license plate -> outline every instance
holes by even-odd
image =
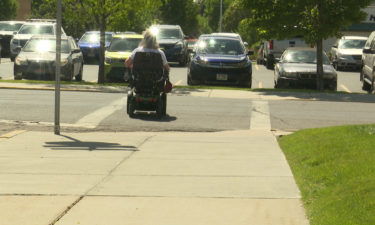
[[[228,80],[228,75],[226,74],[217,74],[216,77],[217,80],[221,80],[224,81]]]

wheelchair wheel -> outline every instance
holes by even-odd
[[[158,100],[156,107],[156,112],[157,118],[161,119],[159,118],[161,118],[165,115],[164,112],[164,106],[165,108],[164,99],[166,99],[162,96],[165,94],[161,94],[163,95],[159,97]]]
[[[131,96],[128,96],[127,101],[127,113],[131,119],[132,118],[135,116],[135,109],[133,99]]]
[[[164,93],[162,94],[162,98],[161,98],[163,102],[163,106],[162,115],[165,116],[166,116],[167,104],[167,95],[168,94]]]

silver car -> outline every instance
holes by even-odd
[[[42,35],[38,36],[33,36],[25,45],[15,59],[14,66],[14,80],[25,79],[40,79],[53,80],[55,79],[56,53],[56,38],[52,35]],[[61,79],[70,81],[74,78],[78,81],[82,81],[83,59],[82,53],[72,37],[62,37],[61,44]]]
[[[316,87],[317,80],[317,76],[316,49],[312,48],[289,48],[284,51],[281,57],[279,62],[275,65],[274,76],[275,88],[293,87],[302,86],[307,86]],[[331,64],[326,54],[323,52],[323,67],[324,73],[323,75],[324,87],[330,90],[337,90],[337,74],[335,70]]]
[[[330,54],[331,54],[331,60],[336,70],[349,69],[360,69],[362,65],[361,59],[362,57],[362,50],[364,47],[368,37],[352,36],[343,36],[342,38],[337,40],[335,44],[332,46]]]

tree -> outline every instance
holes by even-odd
[[[219,27],[220,17],[220,6],[221,0],[203,0],[201,4],[203,4],[204,12],[204,16],[207,17],[210,28],[214,31],[218,31]],[[233,0],[222,0],[223,2],[223,15]]]
[[[258,28],[259,33],[265,38],[275,38],[282,39],[302,35],[306,42],[315,45],[317,49],[317,72],[318,76],[317,83],[317,87],[320,91],[324,86],[322,77],[323,75],[323,40],[333,36],[338,36],[341,30],[354,23],[359,22],[364,19],[365,13],[361,10],[370,4],[373,0],[282,0],[242,0],[246,9],[250,10],[249,24]]]
[[[199,12],[199,5],[192,0],[163,0],[160,8],[161,14],[160,16],[162,23],[180,25],[186,34],[194,35],[198,35],[199,26],[198,18]]]
[[[3,20],[7,20],[12,19],[16,17],[17,13],[18,4],[17,4],[16,0],[1,0],[0,3],[0,21]]]

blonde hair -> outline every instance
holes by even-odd
[[[144,36],[141,42],[140,41],[140,46],[151,49],[157,49],[159,48],[159,44],[157,43],[156,36],[152,34],[152,33],[148,28],[147,30],[143,32],[143,36]]]

